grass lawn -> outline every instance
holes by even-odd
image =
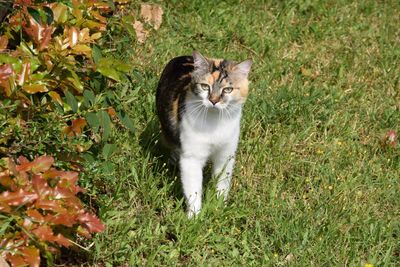
[[[161,28],[152,32],[144,44],[137,44],[134,36],[123,30],[113,34],[109,52],[132,64],[131,81],[121,84],[117,93],[128,108],[136,126],[136,133],[116,132],[110,142],[118,146],[115,152],[102,154],[103,161],[110,163],[110,168],[99,168],[97,163],[88,164],[87,168],[93,175],[86,185],[99,206],[99,215],[107,225],[107,231],[96,236],[90,253],[91,265],[120,266],[148,265],[163,266],[364,266],[368,263],[374,266],[400,266],[400,147],[385,146],[385,135],[390,129],[400,133],[400,7],[399,1],[197,1],[159,1],[164,13]],[[155,112],[155,89],[162,69],[172,57],[190,54],[195,49],[207,56],[238,60],[253,59],[254,63],[250,77],[251,89],[242,120],[242,129],[231,193],[226,206],[215,198],[215,180],[206,181],[204,207],[197,220],[186,219],[178,172],[169,165],[158,144],[159,128]],[[138,15],[140,4],[135,3],[128,8]],[[114,23],[124,20],[115,16]]]

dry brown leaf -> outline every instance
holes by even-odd
[[[139,21],[135,21],[134,25],[133,26],[135,30],[138,42],[140,43],[144,43],[148,35],[148,31],[144,30],[143,24]]]
[[[162,18],[163,12],[162,8],[158,5],[153,4],[142,4],[141,7],[141,16],[144,20],[146,22],[153,26],[154,30],[158,30],[162,22]]]

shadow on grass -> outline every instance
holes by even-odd
[[[161,137],[161,133],[158,119],[154,116],[147,124],[146,128],[143,131],[140,136],[140,140],[139,144],[143,151],[143,153],[148,155],[159,163],[155,164],[151,167],[151,172],[153,173],[153,177],[159,177],[160,172],[165,171],[165,176],[169,179],[166,181],[160,181],[160,187],[165,186],[167,182],[168,184],[173,183],[170,193],[178,200],[183,199],[183,194],[181,188],[181,183],[175,177],[179,176],[179,170],[178,163],[174,163],[170,156],[171,152],[167,147],[162,144]]]

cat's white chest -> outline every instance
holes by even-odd
[[[239,110],[228,117],[218,113],[219,112],[210,112],[201,117],[194,115],[183,115],[180,127],[180,134],[181,144],[183,152],[197,153],[199,155],[203,154],[207,158],[214,149],[222,146],[226,146],[232,143],[236,145],[240,129],[240,119],[241,111]]]

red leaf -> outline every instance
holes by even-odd
[[[60,225],[64,225],[68,227],[71,227],[77,223],[77,215],[67,213],[65,214],[47,215],[45,219],[47,219],[45,220],[54,224]]]
[[[40,253],[38,249],[34,247],[30,246],[31,247],[25,247],[20,249],[20,252],[23,254],[25,262],[31,267],[39,267],[40,263]]]
[[[66,213],[66,209],[62,207],[60,202],[55,200],[48,200],[38,199],[35,203],[35,207],[38,208],[40,208],[44,210],[49,210],[58,213]]]
[[[62,175],[63,171],[60,171],[54,168],[52,168],[44,172],[42,176],[43,176],[44,179],[46,179],[53,178],[51,179],[57,178],[61,178],[61,173]]]
[[[32,178],[32,184],[35,191],[42,199],[44,197],[42,196],[47,196],[51,194],[52,190],[52,188],[50,188],[46,180],[40,175],[33,175]]]
[[[28,209],[26,213],[29,217],[38,222],[44,222],[45,220],[45,219],[41,213],[35,209]]]
[[[55,28],[51,26],[46,26],[48,27],[45,27],[42,33],[42,39],[38,49],[41,51],[42,50],[48,47],[49,41],[50,43],[52,33],[54,32]]]
[[[63,235],[59,234],[56,236],[55,237],[54,241],[58,243],[58,244],[64,246],[64,247],[68,247],[72,244],[71,243],[67,238],[66,239]]]
[[[30,171],[32,169],[33,163],[29,162],[25,157],[21,156],[18,158],[18,162],[21,163],[15,167],[16,171],[21,172],[26,171]]]
[[[50,156],[44,156],[46,155],[36,158],[33,162],[34,166],[32,168],[32,172],[35,173],[43,172],[49,170],[52,165],[54,162],[54,158]]]
[[[60,173],[60,177],[61,179],[66,181],[70,183],[71,184],[76,184],[78,180],[78,174],[77,172],[69,171],[65,171]]]
[[[30,202],[32,202],[38,198],[38,195],[35,193],[27,192],[22,189],[17,190],[19,191],[14,192],[4,191],[0,196],[0,202],[4,202],[8,205],[15,206],[21,205]]]
[[[79,215],[78,220],[85,225],[90,232],[101,232],[105,230],[105,227],[103,223],[94,215],[88,213],[84,213],[84,214]]]
[[[0,80],[8,80],[8,78],[12,75],[13,71],[12,66],[11,64],[4,64],[0,66]]]
[[[19,266],[17,267],[22,266],[26,266],[26,264],[23,257],[19,255],[13,255],[9,253],[9,254],[6,255],[6,259],[11,263],[11,266]]]

